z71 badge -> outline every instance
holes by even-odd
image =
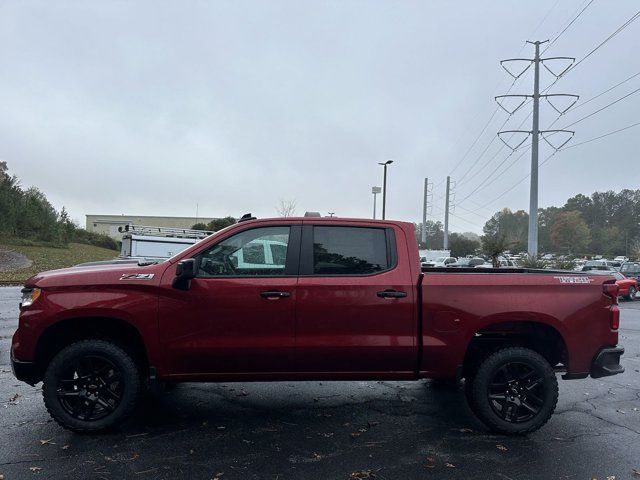
[[[149,280],[153,278],[155,274],[147,274],[138,273],[134,274],[123,274],[120,279],[121,280]]]

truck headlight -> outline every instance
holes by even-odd
[[[21,290],[22,296],[20,304],[20,309],[25,308],[30,306],[38,299],[41,294],[41,288],[30,288],[26,287]]]

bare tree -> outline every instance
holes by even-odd
[[[296,200],[294,199],[289,200],[281,199],[279,205],[276,209],[279,216],[284,217],[291,217],[295,215],[296,207]]]

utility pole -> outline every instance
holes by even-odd
[[[448,235],[449,237],[449,220],[450,198],[450,176],[447,176],[446,183],[446,197],[445,208],[444,231],[444,243],[443,247],[445,251],[448,249],[449,240]]]
[[[426,246],[427,240],[427,228],[426,223],[427,219],[427,215],[429,207],[429,197],[431,194],[431,185],[428,181],[428,178],[425,178],[424,181],[423,207],[422,225],[421,232],[421,243]]]
[[[532,95],[515,94],[511,95],[500,95],[495,97],[496,101],[510,116],[526,103],[527,98],[531,98],[533,105],[533,114],[532,127],[531,131],[515,130],[509,130],[498,132],[499,138],[510,148],[514,151],[524,144],[530,134],[531,136],[531,159],[529,216],[528,231],[528,256],[537,257],[538,251],[538,198],[539,140],[540,136],[553,148],[558,151],[571,139],[575,132],[567,130],[539,130],[539,99],[544,97],[555,111],[562,115],[568,111],[579,99],[579,95],[567,94],[550,94],[540,95],[540,65],[544,66],[553,76],[559,78],[570,69],[575,61],[574,57],[556,57],[540,58],[540,45],[549,41],[526,41],[535,47],[534,59],[518,58],[502,60],[499,64],[516,80],[522,75],[533,65],[534,69],[534,90]],[[574,101],[563,109],[558,108],[551,102],[550,97],[571,97]],[[506,62],[527,62],[528,64],[518,75],[514,75],[505,65]],[[516,134],[527,134],[515,148],[508,144],[501,135],[511,133],[510,139]],[[500,102],[507,97],[519,97],[523,99],[520,104],[510,111]],[[556,74],[545,62],[560,60],[569,62],[565,69]],[[545,135],[549,136],[560,133],[568,134],[566,140],[558,146],[552,144]]]

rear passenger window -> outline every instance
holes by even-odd
[[[320,275],[356,275],[371,274],[389,269],[391,264],[385,229],[377,228],[345,227],[335,227],[313,226],[313,274]]]

